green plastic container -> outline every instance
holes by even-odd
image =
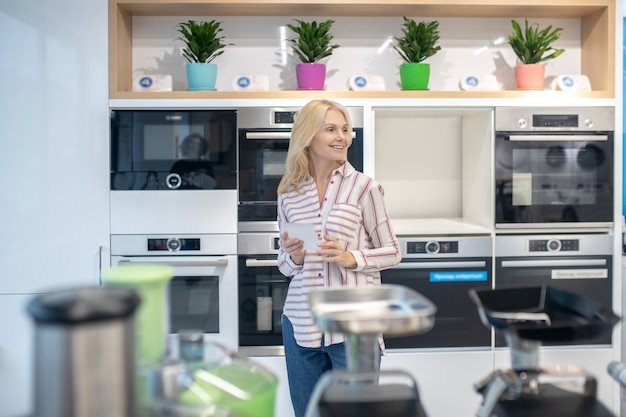
[[[130,287],[137,291],[142,301],[136,314],[137,344],[137,359],[140,366],[161,360],[165,352],[169,325],[168,310],[168,285],[174,274],[173,268],[163,264],[125,264],[101,271],[101,277],[105,285]]]

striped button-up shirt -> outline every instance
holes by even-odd
[[[342,268],[335,263],[323,262],[322,257],[307,250],[302,265],[296,265],[281,246],[278,256],[278,268],[285,276],[292,277],[283,311],[292,323],[296,342],[303,347],[321,347],[322,335],[313,322],[308,303],[307,294],[311,288],[346,286],[366,286],[381,285],[380,270],[398,265],[401,259],[399,244],[390,224],[383,197],[383,189],[376,181],[355,170],[353,166],[347,162],[333,171],[321,205],[319,201],[316,185],[312,177],[301,186],[301,195],[293,189],[278,196],[278,222],[280,231],[285,223],[312,223],[320,241],[326,233],[343,243],[345,249],[353,254],[357,264],[355,269]],[[324,345],[340,343],[346,340],[342,334],[330,333],[324,336]]]

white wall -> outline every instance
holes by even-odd
[[[24,306],[35,294],[54,287],[98,284],[99,246],[109,246],[108,194],[108,111],[107,0],[3,0],[0,5],[0,176],[2,183],[0,194],[0,374],[0,416],[21,416],[31,412],[31,368],[33,327]]]

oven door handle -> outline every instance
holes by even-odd
[[[547,141],[545,140],[554,141],[589,141],[593,142],[598,141],[608,141],[608,135],[547,135],[510,135],[509,138],[510,141]]]
[[[246,267],[277,267],[278,265],[278,260],[276,259],[246,259]]]
[[[274,139],[290,139],[291,135],[291,131],[272,131],[268,132],[266,131],[264,132],[246,132],[246,139],[259,139],[263,140]],[[356,132],[352,131],[352,138],[356,138]]]
[[[449,269],[456,268],[454,269],[463,268],[482,268],[486,267],[486,261],[478,261],[438,262],[432,262],[429,261],[425,262],[407,262],[401,263],[389,269]]]
[[[586,266],[606,266],[607,262],[605,259],[583,259],[561,260],[553,260],[547,259],[545,260],[503,260],[501,264],[503,268],[530,267],[549,267]]]
[[[174,260],[171,262],[145,260],[123,259],[118,262],[119,264],[126,263],[144,263],[159,264],[166,265],[174,267],[222,267],[227,266],[229,260],[225,259],[221,259],[202,261]]]

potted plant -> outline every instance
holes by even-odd
[[[403,36],[394,38],[396,42],[394,48],[399,54],[404,62],[400,67],[400,74],[402,90],[427,90],[430,76],[430,64],[422,62],[437,53],[441,48],[437,44],[440,38],[438,27],[439,25],[438,21],[432,21],[427,23],[422,21],[418,23],[408,17],[403,17],[404,21],[402,29]]]
[[[298,19],[294,19],[298,25],[287,24],[287,27],[297,35],[297,38],[289,39],[293,52],[299,59],[302,62],[296,66],[296,73],[299,89],[316,90],[320,90],[324,89],[325,78],[326,74],[326,64],[318,62],[323,59],[329,57],[339,45],[331,43],[333,36],[330,32],[334,20],[329,20],[319,23],[315,21],[307,22]]]
[[[211,62],[217,57],[222,55],[226,46],[222,33],[221,23],[214,20],[198,22],[192,20],[178,24],[178,31],[181,36],[177,39],[184,42],[185,46],[182,50],[182,55],[188,62],[186,69],[189,91],[208,90],[215,90],[217,71],[217,65]]]
[[[545,67],[542,63],[560,56],[564,51],[564,49],[557,49],[551,46],[560,36],[563,28],[553,28],[551,24],[542,30],[537,23],[529,25],[528,20],[525,20],[525,27],[523,32],[520,25],[516,20],[512,20],[513,34],[508,37],[508,43],[519,60],[522,64],[516,66],[515,71],[516,81],[518,89],[529,90],[544,90]]]

